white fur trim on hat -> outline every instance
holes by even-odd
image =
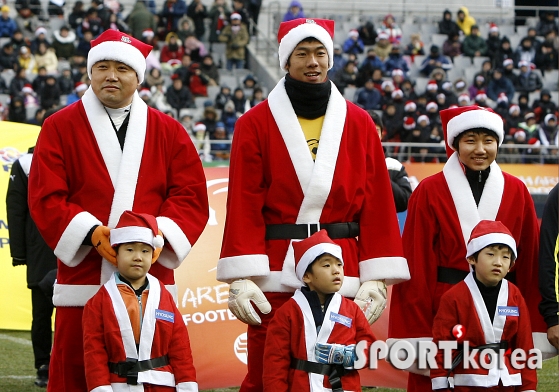
[[[323,27],[316,23],[303,23],[290,30],[281,40],[278,51],[280,64],[280,68],[284,71],[286,71],[286,65],[288,60],[296,46],[305,38],[312,37],[321,42],[325,47],[328,54],[328,71],[333,67],[333,62],[334,54],[332,37],[330,35]]]
[[[481,109],[479,110],[472,110],[466,111],[454,117],[448,121],[447,129],[448,146],[452,146],[455,138],[463,132],[471,129],[480,128],[488,129],[495,132],[497,135],[499,140],[498,142],[499,146],[503,143],[504,137],[503,120],[498,114],[485,110]]]
[[[516,244],[514,238],[507,234],[503,233],[491,233],[476,238],[471,240],[470,241],[467,246],[467,253],[466,257],[469,257],[486,247],[493,244],[502,244],[506,245],[511,248],[516,260],[517,255]]]
[[[89,51],[87,61],[87,70],[89,78],[92,79],[92,68],[94,64],[100,61],[109,60],[118,61],[123,63],[134,69],[138,77],[139,83],[143,83],[146,67],[146,59],[140,51],[132,45],[123,42],[111,41],[105,41],[95,46]]]
[[[330,254],[335,257],[339,259],[343,264],[342,251],[340,246],[335,244],[327,243],[320,243],[315,245],[310,248],[305,252],[296,266],[296,275],[301,282],[303,281],[303,276],[308,266],[318,257],[326,253]]]
[[[154,237],[153,232],[150,228],[144,227],[137,227],[129,226],[126,227],[111,229],[110,234],[111,247],[123,243],[128,243],[139,242],[144,243],[151,246],[155,248],[159,248],[163,246],[163,238],[158,235]]]

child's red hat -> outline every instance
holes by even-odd
[[[293,242],[296,275],[301,282],[303,281],[303,276],[309,265],[318,257],[325,253],[327,253],[337,258],[343,263],[342,252],[341,247],[332,241],[327,234],[326,230],[322,229],[311,236],[299,242]]]

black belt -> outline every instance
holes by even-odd
[[[169,361],[167,355],[166,355],[155,358],[141,361],[131,358],[127,358],[126,361],[116,362],[118,363],[110,362],[108,363],[109,371],[122,377],[127,377],[127,384],[133,385],[137,385],[137,377],[139,372],[150,370],[168,365]]]
[[[292,357],[290,367],[297,370],[301,370],[309,373],[313,373],[323,375],[327,375],[332,388],[332,392],[343,392],[341,377],[345,375],[348,371],[341,365],[331,364],[323,364],[300,359]]]
[[[346,223],[336,223],[322,224],[318,223],[302,224],[274,224],[266,225],[266,240],[292,239],[304,239],[309,237],[320,230],[325,229],[331,239],[352,238],[359,236],[359,224],[356,222],[348,222]]]
[[[465,279],[469,273],[469,272],[453,268],[443,267],[439,266],[437,269],[437,281],[443,283],[456,284]]]

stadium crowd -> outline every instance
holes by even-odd
[[[236,119],[265,98],[267,89],[246,68],[246,49],[255,30],[248,20],[257,22],[261,1],[233,0],[230,6],[225,0],[216,0],[209,8],[200,1],[168,0],[158,10],[154,0],[139,0],[127,13],[117,0],[93,0],[88,4],[77,0],[70,10],[60,0],[51,0],[45,11],[39,0],[15,0],[15,10],[7,5],[1,6],[0,27],[0,73],[1,119],[40,125],[46,111],[72,103],[81,98],[89,84],[86,62],[91,40],[109,28],[123,31],[155,47],[147,60],[147,73],[138,95],[148,104],[179,120],[196,143],[202,157],[207,161],[228,159]],[[438,112],[453,105],[463,106],[473,104],[494,109],[504,119],[506,134],[502,161],[548,163],[557,162],[558,129],[557,124],[558,109],[552,91],[557,91],[557,76],[554,83],[546,83],[550,75],[557,75],[559,41],[557,23],[553,13],[543,13],[537,26],[529,27],[516,48],[496,23],[480,26],[464,6],[455,13],[445,9],[436,31],[448,37],[441,45],[423,43],[419,31],[406,36],[393,15],[387,15],[376,28],[371,18],[348,32],[346,40],[335,45],[334,66],[329,72],[329,77],[346,97],[366,110],[377,111],[384,124],[383,142],[424,143],[409,149],[390,148],[387,153],[404,160],[419,162],[444,162],[444,141]],[[283,19],[307,16],[300,1],[292,1]],[[477,68],[470,78],[459,76],[452,69]],[[515,144],[530,145],[529,149],[515,150]],[[481,36],[480,30],[487,30],[487,36]]]

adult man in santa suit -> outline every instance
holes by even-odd
[[[533,332],[545,332],[545,324],[536,309],[540,299],[537,289],[538,275],[537,255],[538,249],[538,223],[532,199],[526,187],[519,179],[502,171],[495,161],[498,147],[504,140],[503,122],[500,116],[489,109],[476,106],[468,106],[443,110],[440,114],[448,146],[454,151],[441,172],[422,180],[410,198],[407,217],[402,239],[406,258],[410,261],[411,280],[395,287],[393,291],[389,323],[389,337],[395,339],[406,339],[416,344],[419,340],[432,340],[432,325],[442,294],[467,276],[469,268],[465,258],[467,241],[474,226],[482,219],[501,221],[511,232],[518,246],[518,256],[514,269],[507,277],[519,288],[529,307]],[[413,367],[408,380],[408,391],[425,391],[431,388],[428,370],[421,370]],[[551,347],[548,343],[545,334],[534,333],[534,345],[546,351]],[[389,339],[389,345],[394,341]]]
[[[208,205],[205,178],[196,149],[180,124],[162,113],[146,106],[137,93],[137,87],[143,80],[146,65],[145,59],[152,47],[120,32],[109,30],[93,41],[88,57],[88,69],[91,85],[81,100],[56,113],[45,122],[38,140],[29,180],[29,199],[32,216],[45,240],[58,257],[58,273],[53,302],[57,307],[55,335],[48,387],[50,391],[85,391],[81,321],[84,305],[109,278],[115,269],[108,260],[114,261],[116,255],[109,242],[110,227],[114,227],[123,211],[127,209],[156,216],[159,228],[167,242],[151,271],[176,296],[173,269],[180,265],[201,233],[208,219]]]
[[[217,279],[230,284],[229,308],[240,320],[248,324],[248,372],[240,391],[261,391],[263,354],[267,326],[275,311],[290,298],[300,283],[296,276],[291,241],[304,239],[323,228],[342,249],[345,263],[345,280],[339,294],[352,298],[365,310],[369,323],[375,322],[385,307],[386,285],[409,279],[407,263],[403,257],[391,187],[385,164],[383,151],[373,122],[366,112],[346,100],[327,78],[327,72],[333,65],[333,21],[317,19],[298,19],[280,24],[278,35],[280,68],[288,73],[270,93],[268,99],[242,116],[236,124],[235,139],[232,148],[226,220],[221,255],[217,269]]]

